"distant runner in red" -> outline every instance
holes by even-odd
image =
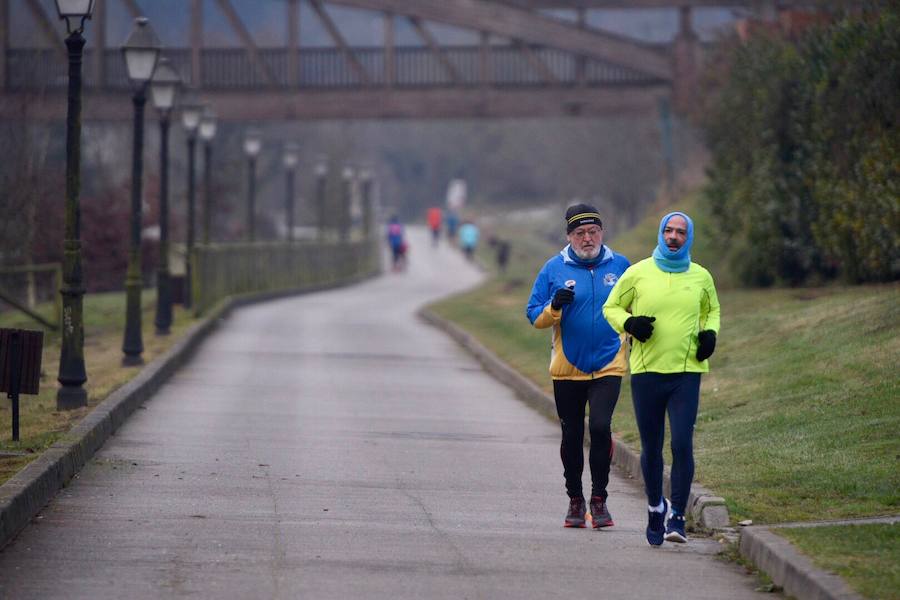
[[[433,245],[437,246],[439,240],[442,221],[442,210],[438,207],[430,207],[427,212],[427,223],[432,233],[432,237]]]

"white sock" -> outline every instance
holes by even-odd
[[[658,506],[648,506],[648,509],[650,512],[663,513],[665,509],[665,503],[662,499]]]

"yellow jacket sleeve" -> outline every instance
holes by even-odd
[[[700,326],[700,330],[711,330],[718,334],[720,327],[720,306],[715,286],[711,275],[707,274],[708,279],[707,284],[704,288],[705,293],[704,297],[701,301]]]
[[[540,329],[548,328],[559,323],[561,319],[562,309],[554,310],[549,302],[544,309],[535,320],[533,324],[535,328]]]

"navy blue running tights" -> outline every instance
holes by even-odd
[[[671,473],[671,502],[673,511],[684,515],[694,474],[693,444],[693,432],[699,405],[700,373],[684,373],[666,374],[649,372],[631,375],[631,384],[633,404],[642,445],[641,464],[649,506],[656,506],[661,502],[663,490],[663,451],[666,413],[668,414],[671,431],[672,466]]]

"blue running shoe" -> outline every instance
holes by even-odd
[[[667,515],[670,508],[670,504],[668,500],[663,497],[664,510],[661,512],[648,511],[648,525],[646,529],[646,534],[647,540],[650,545],[657,546],[662,545],[666,529],[665,524]]]
[[[667,522],[665,535],[664,537],[666,541],[681,543],[686,543],[687,539],[685,531],[685,517],[684,515],[673,512]]]

